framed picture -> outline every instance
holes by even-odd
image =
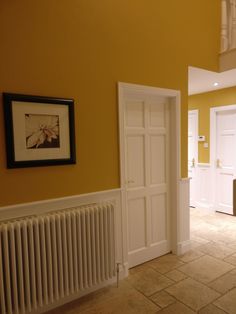
[[[71,99],[67,99],[39,96],[35,96],[7,93],[3,93],[3,98],[6,142],[7,158],[7,168],[31,167],[55,165],[72,164],[76,163],[75,148],[74,108],[74,101]]]

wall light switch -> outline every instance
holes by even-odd
[[[204,143],[203,146],[204,148],[208,148],[208,143]]]

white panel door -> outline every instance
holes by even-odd
[[[169,206],[168,202],[169,192],[169,106],[168,97],[135,95],[130,95],[126,100],[125,104],[124,117],[125,144],[126,192],[128,223],[128,258],[129,268],[169,252],[170,248],[169,221]]]
[[[190,183],[190,206],[195,206],[195,203],[197,199],[197,195],[196,172],[196,166],[198,162],[198,111],[196,110],[190,110],[188,114],[188,177],[191,178]]]
[[[216,210],[229,214],[233,214],[233,180],[236,174],[236,110],[228,111],[217,112],[216,117],[216,153],[215,172],[216,178],[215,182],[216,186],[215,193],[215,204]]]

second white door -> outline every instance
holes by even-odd
[[[233,214],[233,180],[236,176],[236,110],[228,110],[226,111],[221,111],[216,113],[216,158],[214,167],[215,169],[215,209],[222,212],[229,214]]]

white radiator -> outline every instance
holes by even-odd
[[[61,299],[80,292],[88,288],[96,285],[114,276],[115,272],[114,223],[114,208],[113,204],[97,204],[55,212],[37,216],[27,217],[12,221],[0,223],[0,314],[18,314],[34,312]]]

